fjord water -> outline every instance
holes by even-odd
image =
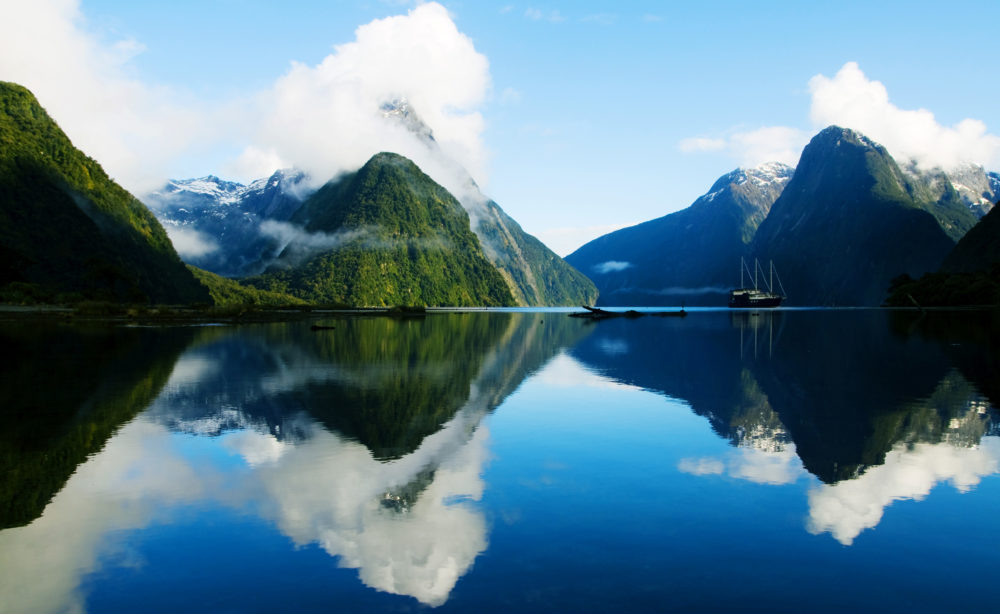
[[[7,359],[0,382],[5,429],[0,434],[0,612],[260,611],[647,611],[763,610],[770,611],[992,611],[995,605],[984,585],[1000,560],[1000,422],[1000,322],[994,314],[781,310],[774,312],[695,311],[686,318],[580,320],[555,312],[448,313],[410,319],[330,318],[332,329],[311,331],[306,323],[149,328],[0,324]]]

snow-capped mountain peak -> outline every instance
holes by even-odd
[[[435,142],[432,129],[420,119],[405,97],[400,97],[383,103],[380,108],[383,118],[398,122],[408,130],[423,140],[430,142]]]

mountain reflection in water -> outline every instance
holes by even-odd
[[[723,475],[768,484],[788,484],[811,472],[822,482],[809,492],[809,531],[830,533],[841,543],[850,544],[862,530],[878,525],[886,506],[898,499],[923,499],[937,483],[949,482],[963,492],[1000,469],[1000,420],[986,393],[996,393],[998,353],[996,314],[972,312],[956,314],[871,311],[741,312],[704,314],[680,322],[608,322],[572,350],[573,356],[602,375],[688,402],[696,413],[707,418],[715,431],[736,447],[726,458],[702,457],[681,459],[678,470],[697,475]]]
[[[176,580],[206,600],[223,593],[200,556],[213,555],[211,538],[229,526],[245,527],[214,562],[262,575],[237,587],[268,579],[275,585],[268,606],[323,608],[286,599],[282,582],[298,573],[348,609],[386,608],[389,593],[400,607],[444,606],[461,610],[503,593],[494,610],[529,602],[553,610],[630,590],[636,580],[674,594],[664,569],[691,583],[735,549],[726,531],[768,527],[745,547],[759,554],[775,538],[815,564],[834,564],[817,543],[850,545],[880,523],[893,501],[923,499],[940,483],[967,492],[1000,470],[998,318],[995,314],[780,310],[761,313],[694,311],[687,317],[583,321],[557,313],[436,313],[420,319],[329,318],[331,329],[314,332],[301,323],[202,328],[128,328],[0,325],[3,346],[21,358],[0,373],[0,410],[9,428],[0,434],[0,610],[16,612],[87,611],[95,598],[107,609],[127,610],[149,598],[145,566],[212,577]],[[182,558],[151,564],[148,542],[173,531]],[[159,593],[164,609],[183,606],[182,592]],[[788,495],[772,508],[752,501],[783,489]],[[584,575],[605,565],[622,567],[622,574]],[[756,577],[761,592],[774,596],[773,579]],[[690,605],[704,604],[709,591],[688,594]],[[235,598],[223,601],[240,610],[257,606]],[[751,574],[749,567],[732,567],[720,574]],[[120,593],[131,599],[109,606],[108,597]],[[329,565],[301,562],[313,552]],[[535,601],[535,590],[563,598]],[[791,504],[794,525],[781,524]]]
[[[356,318],[335,320],[335,329],[316,333],[301,324],[202,330],[178,359],[171,373],[154,386],[157,397],[134,396],[111,431],[148,406],[140,417],[124,425],[105,448],[78,467],[74,476],[31,525],[0,532],[0,594],[19,596],[7,605],[14,611],[57,611],[83,607],[77,589],[82,575],[98,571],[106,555],[108,535],[167,521],[165,509],[205,499],[238,509],[249,509],[271,521],[298,546],[315,543],[339,560],[339,566],[356,568],[364,584],[386,592],[409,595],[428,605],[440,605],[487,544],[487,525],[479,509],[464,502],[480,500],[484,486],[481,476],[489,434],[479,423],[534,370],[587,331],[576,321],[561,317],[543,325],[539,314],[439,314],[425,319]],[[190,458],[171,441],[171,433],[220,438],[223,447],[241,458],[248,470],[235,471],[210,458]],[[103,402],[104,396],[83,392],[67,402],[65,413]],[[117,363],[103,377],[123,377]],[[106,340],[122,334],[115,330],[97,336]],[[137,380],[149,377],[135,364]],[[165,330],[159,335],[174,338],[177,331]]]

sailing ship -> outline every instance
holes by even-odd
[[[761,289],[758,283],[758,277],[764,277],[758,259],[754,260],[755,268],[750,276],[753,280],[753,288],[747,287],[744,283],[744,272],[750,273],[744,259],[741,257],[740,287],[731,291],[729,297],[729,308],[769,308],[778,307],[786,297],[783,286],[774,268],[773,261],[769,262],[770,268],[768,278],[760,280],[766,284],[766,289]],[[777,277],[778,286],[781,290],[781,294],[774,292],[774,282]]]

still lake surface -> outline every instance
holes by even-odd
[[[333,330],[312,331],[302,322],[238,326],[141,328],[0,323],[5,360],[1,373],[0,612],[558,611],[774,611],[985,612],[999,608],[992,588],[1000,553],[1000,316],[987,313],[916,313],[873,310],[738,312],[704,310],[682,317],[588,322],[557,312],[446,313],[401,320],[377,317],[323,319]]]

